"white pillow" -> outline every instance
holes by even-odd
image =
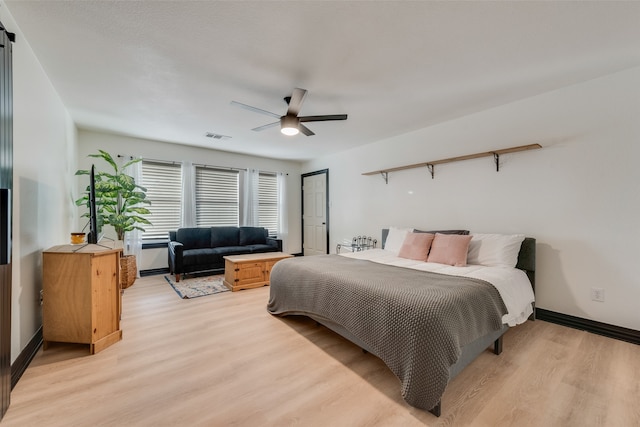
[[[406,236],[408,233],[413,232],[413,228],[405,228],[389,227],[389,232],[385,244],[384,249],[392,252],[396,255],[398,255],[403,244]]]
[[[467,259],[467,263],[481,265],[499,267],[507,267],[514,268],[517,263],[518,255],[522,243],[525,237],[523,234],[510,235],[494,234],[473,234],[469,247]]]

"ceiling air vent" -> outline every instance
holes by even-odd
[[[208,132],[204,135],[208,138],[209,138],[220,140],[224,140],[229,139],[232,137],[220,134],[209,132]]]

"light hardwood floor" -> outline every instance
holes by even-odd
[[[307,318],[275,318],[266,312],[269,288],[230,292],[188,300],[180,300],[161,275],[140,279],[123,294],[122,341],[91,357],[86,347],[56,343],[44,353],[40,351],[11,394],[11,406],[0,426],[509,426],[640,426],[640,346],[590,334],[541,321],[529,322],[508,331],[500,357],[486,351],[450,383],[443,398],[443,412],[440,418],[407,405],[401,400],[399,382],[381,361]]]

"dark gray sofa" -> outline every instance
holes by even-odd
[[[267,229],[260,227],[191,227],[169,232],[168,259],[170,273],[174,274],[178,283],[182,274],[208,271],[219,272],[224,271],[225,261],[223,257],[229,255],[238,255],[254,253],[276,252],[282,250],[282,240],[270,238]]]

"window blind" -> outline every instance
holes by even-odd
[[[145,231],[142,236],[143,241],[168,238],[168,231],[176,230],[180,227],[182,186],[181,165],[142,160],[142,176],[141,185],[147,189],[147,198],[152,202],[147,208],[152,212],[147,218],[153,225],[144,225]]]
[[[239,175],[237,170],[223,170],[198,166],[196,169],[196,222],[198,226],[239,226]]]
[[[259,176],[258,192],[259,208],[259,225],[267,229],[270,236],[275,236],[279,233],[278,226],[278,203],[277,178],[276,174],[260,173]]]

